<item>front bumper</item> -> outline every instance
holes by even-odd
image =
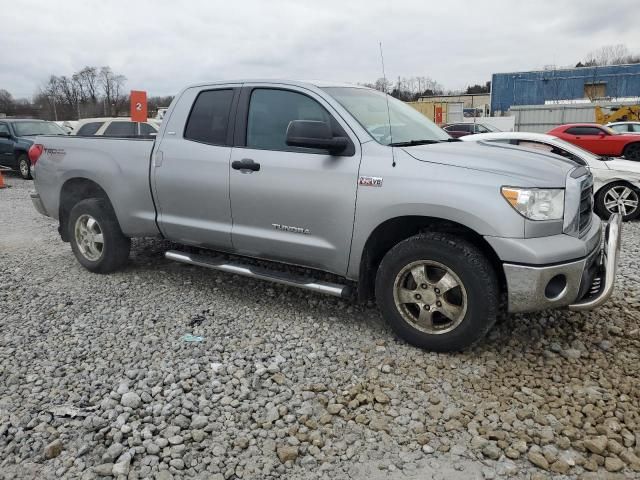
[[[34,208],[41,214],[45,216],[49,216],[39,195],[40,194],[34,193],[36,192],[31,192],[30,195]]]
[[[611,296],[614,287],[621,242],[621,216],[615,213],[606,225],[604,246],[597,246],[584,258],[575,261],[544,266],[530,266],[505,263],[504,268],[508,294],[508,310],[512,313],[535,311],[551,308],[569,307],[569,309],[579,311],[592,309],[601,305]]]

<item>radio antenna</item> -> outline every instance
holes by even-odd
[[[382,71],[384,83],[384,91],[386,102],[388,121],[389,130],[390,144],[393,144],[393,139],[391,123],[389,103],[388,97],[387,86],[387,80],[385,70],[383,52],[382,42],[379,42],[380,54],[381,59]],[[395,167],[396,165],[394,149],[393,146],[391,150],[392,154],[392,166]]]

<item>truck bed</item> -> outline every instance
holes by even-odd
[[[149,183],[150,161],[154,145],[154,139],[128,139],[108,137],[48,136],[38,136],[35,143],[44,145],[45,149],[34,168],[34,181],[44,207],[49,215],[55,218],[59,218],[59,205],[61,192],[65,187],[65,182],[71,179],[84,179],[94,182],[104,189],[111,201],[124,234],[131,237],[154,236],[159,234],[156,224],[156,214]]]

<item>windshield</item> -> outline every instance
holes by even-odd
[[[424,141],[431,142],[449,141],[451,137],[428,118],[403,102],[377,91],[354,87],[328,87],[323,89],[333,97],[366,129],[377,142],[386,145]]]
[[[488,124],[477,124],[479,133],[492,132],[500,132],[500,130],[493,126]]]
[[[67,133],[59,126],[52,122],[44,122],[34,121],[32,122],[26,121],[24,122],[17,122],[13,123],[13,127],[17,136],[53,135],[66,135]]]
[[[600,157],[576,145],[570,143],[564,140],[554,136],[554,143],[561,148],[581,158],[586,161],[605,161],[611,159],[608,157]]]

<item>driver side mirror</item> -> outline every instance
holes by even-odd
[[[607,135],[603,132],[600,132],[598,135],[599,138],[603,138]]]
[[[9,132],[5,131],[0,131],[0,138],[11,138],[11,136]]]
[[[286,144],[290,146],[328,150],[331,155],[336,155],[342,153],[348,146],[349,142],[346,137],[334,137],[331,127],[328,123],[322,121],[302,120],[294,120],[289,123],[286,134]]]

